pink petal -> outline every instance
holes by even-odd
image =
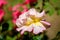
[[[26,28],[27,27],[23,26],[22,27],[15,29],[18,31],[20,31]]]
[[[21,35],[24,34],[25,31],[27,31],[27,28],[25,28],[21,31]]]
[[[43,17],[45,15],[45,11],[43,10],[39,15],[39,17]]]
[[[15,11],[15,13],[14,11],[12,15],[14,19],[16,19],[20,16],[19,15],[23,14],[19,11]]]
[[[39,29],[41,28],[39,27],[34,27],[33,33],[36,34],[38,34],[43,31]]]
[[[31,8],[28,12],[29,15],[35,16],[37,13],[37,11],[33,8]]]
[[[46,21],[46,19],[42,19],[42,21]]]
[[[47,29],[45,27],[41,27],[40,25],[40,29],[43,31]]]
[[[18,18],[16,21],[16,24],[18,27],[22,27],[22,23]]]
[[[35,34],[39,34],[39,33],[44,31],[45,30],[47,29],[44,27],[34,27],[33,33]]]
[[[19,19],[15,21],[18,21],[20,24],[24,24],[25,20],[24,18],[24,20],[19,18]]]
[[[42,21],[40,22],[48,26],[49,28],[51,25],[51,24],[45,21]]]
[[[32,3],[37,2],[37,0],[25,0],[24,4],[34,4]]]
[[[28,32],[31,32],[33,29],[32,25],[30,25],[27,29]]]

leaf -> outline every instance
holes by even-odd
[[[8,36],[7,35],[6,40],[16,40],[16,37],[12,37]]]
[[[20,37],[20,33],[18,33],[17,36]]]
[[[0,26],[0,32],[2,30],[2,26]]]
[[[50,0],[50,2],[52,5],[52,6],[60,8],[60,0],[56,1],[58,0],[51,0],[53,1]]]
[[[57,14],[60,15],[60,10],[57,10]]]
[[[13,6],[19,3],[23,3],[24,0],[16,0],[18,1],[14,0],[8,0],[9,4]]]
[[[30,5],[28,4],[26,5],[29,10],[30,6]]]
[[[0,40],[4,40],[5,39],[1,36],[3,35],[0,35]]]
[[[29,33],[28,32],[24,32],[24,35],[28,35]]]
[[[14,25],[13,24],[11,20],[8,21],[9,25],[9,29],[7,30],[12,30]]]
[[[43,38],[43,34],[39,35],[33,36],[33,40],[41,40]]]
[[[49,13],[50,17],[53,13],[54,15],[55,10],[51,4],[47,2],[46,1],[44,8],[46,11],[49,11],[48,15]]]

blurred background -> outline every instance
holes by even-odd
[[[37,8],[35,9],[39,11],[39,12],[44,9],[46,12],[45,18],[47,22],[48,21],[50,24],[51,22],[51,27],[46,30],[46,34],[44,35],[47,35],[43,37],[46,38],[42,40],[60,40],[60,0],[38,0],[37,3],[34,4],[34,8]],[[4,5],[3,10],[5,11],[5,15],[4,16],[0,22],[0,40],[23,40],[21,39],[20,38],[20,33],[15,30],[16,29],[16,25],[12,22],[13,17],[12,19],[12,10],[11,10],[14,5],[15,7],[15,5],[20,3],[21,4],[25,1],[23,0],[5,0],[8,2],[7,5]],[[26,5],[28,9],[30,9],[30,5],[28,4]],[[20,8],[20,11],[22,11],[22,8]],[[0,9],[1,9],[1,8],[0,7]],[[28,39],[27,38],[27,40],[28,40]]]

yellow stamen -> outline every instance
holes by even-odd
[[[37,25],[40,25],[40,23],[39,23],[41,19],[39,18],[34,17],[36,16],[31,16],[30,18],[34,21],[27,20],[26,24],[24,25],[28,26],[33,23]]]

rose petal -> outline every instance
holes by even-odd
[[[51,24],[45,21],[41,21],[42,24],[43,22],[43,24],[48,26],[49,28],[51,25]]]
[[[36,17],[39,17],[40,18],[44,16],[45,15],[45,11],[43,10],[40,14],[38,11]]]
[[[47,29],[41,24],[39,25],[38,26],[34,24],[34,28],[33,33],[35,34],[39,34],[39,33],[44,31],[45,30]]]
[[[16,24],[19,28],[20,26],[21,28],[22,24],[19,19],[17,19]]]
[[[20,31],[26,28],[27,27],[23,26],[22,27],[15,29],[18,31]]]
[[[27,28],[25,28],[21,31],[21,35],[24,34],[25,31],[27,31]]]
[[[37,13],[35,9],[33,8],[31,8],[28,12],[29,15],[34,15],[34,17]]]
[[[35,25],[33,32],[34,34],[38,34],[43,31],[41,29],[40,27],[36,27]]]
[[[27,29],[27,31],[31,32],[33,29],[33,25],[31,24]]]

